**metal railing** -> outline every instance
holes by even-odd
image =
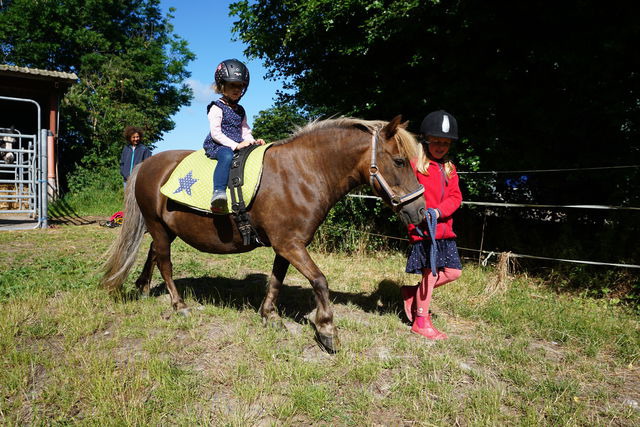
[[[3,141],[0,150],[3,154],[0,158],[0,214],[27,214],[37,222],[34,228],[47,228],[48,224],[47,212],[48,208],[47,187],[47,130],[41,128],[41,107],[35,100],[0,96],[0,100],[30,103],[36,107],[37,113],[36,121],[39,132],[35,134],[23,134],[19,131],[7,132],[0,132],[0,141]],[[12,158],[6,155],[12,153]]]

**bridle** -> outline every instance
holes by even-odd
[[[377,149],[379,137],[379,130],[376,130],[372,137],[371,147],[372,149],[370,169],[370,183],[372,188],[374,188],[374,181],[377,181],[382,189],[389,198],[391,205],[395,207],[411,201],[424,193],[424,187],[419,184],[419,188],[413,191],[401,196],[396,195],[386,181],[379,171],[376,161],[377,159]]]

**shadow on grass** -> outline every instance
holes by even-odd
[[[258,311],[266,292],[268,277],[264,274],[249,274],[243,279],[234,279],[219,277],[182,278],[175,281],[177,287],[183,296],[191,296],[201,304],[211,304],[242,309],[248,307]],[[346,305],[350,303],[369,313],[387,314],[391,313],[403,318],[399,284],[391,280],[382,280],[373,293],[353,293],[330,290],[330,299],[334,305]],[[289,285],[285,283],[281,288],[277,304],[279,313],[283,317],[289,318],[299,323],[306,322],[305,315],[315,308],[314,294],[312,289],[294,285]],[[151,295],[157,296],[167,292],[163,284],[151,289]]]
[[[48,206],[48,214],[50,218],[50,222],[54,224],[88,225],[96,222],[97,221],[81,217],[63,198],[58,198]]]

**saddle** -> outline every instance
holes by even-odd
[[[271,145],[267,144],[261,146],[253,145],[234,153],[227,189],[227,212],[215,213],[219,215],[225,215],[232,214],[243,237],[243,243],[247,245],[252,244],[263,245],[250,223],[246,212],[257,191],[261,177],[264,154]],[[170,199],[194,209],[213,215],[210,208],[213,185],[212,178],[217,161],[208,158],[202,148],[190,154],[180,162],[164,185],[160,189],[161,193]]]

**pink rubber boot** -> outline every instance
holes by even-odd
[[[426,316],[416,316],[416,317],[411,329],[411,332],[421,335],[426,338],[430,340],[443,340],[449,338],[446,334],[437,330],[433,325],[431,319],[431,315],[429,314]]]
[[[412,286],[401,286],[401,294],[403,299],[404,309],[405,314],[409,322],[413,322],[416,308],[415,303],[415,298],[419,285]]]
[[[439,331],[433,326],[429,309],[431,298],[435,285],[440,277],[433,276],[430,269],[424,269],[422,279],[415,298],[416,314],[411,330],[414,333],[421,335],[430,340],[435,340],[448,339],[447,335]]]

